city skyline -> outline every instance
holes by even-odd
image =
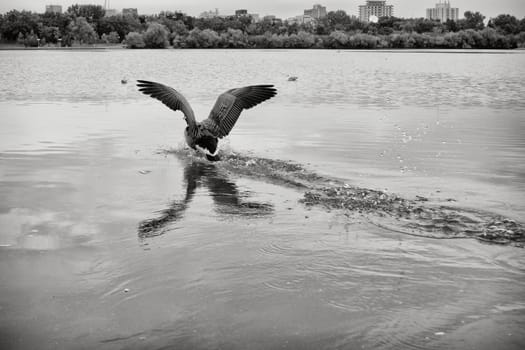
[[[197,2],[188,0],[180,0],[175,7],[172,0],[151,0],[146,3],[140,0],[110,0],[110,8],[118,9],[133,7],[138,9],[139,14],[153,14],[168,10],[173,11],[178,10],[196,18],[200,13],[218,8],[220,13],[225,15],[234,14],[236,9],[246,9],[251,13],[256,13],[262,16],[267,15],[273,15],[284,19],[302,14],[304,10],[309,8],[318,3],[326,7],[328,11],[343,10],[350,15],[358,16],[358,6],[365,4],[367,0],[330,0],[320,1],[300,0],[270,1],[262,2],[254,0],[223,0],[218,6],[216,1],[206,0],[201,0]],[[490,0],[451,0],[451,6],[459,8],[460,19],[465,11],[478,11],[488,18],[507,13],[519,18],[525,17],[525,0],[501,0],[497,2]],[[0,3],[0,14],[13,9],[34,11],[33,12],[43,13],[46,5],[62,5],[64,11],[72,4],[95,4],[104,5],[104,0],[5,0]],[[399,17],[413,18],[418,17],[425,17],[427,8],[434,7],[440,0],[387,0],[387,4],[395,6],[395,15]]]

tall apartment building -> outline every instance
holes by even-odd
[[[45,13],[58,13],[58,14],[62,13],[62,6],[60,5],[46,5],[45,8]]]
[[[105,0],[104,2],[105,16],[106,17],[116,16],[118,13],[119,12],[115,9],[110,8],[110,2],[109,0]]]
[[[138,17],[138,12],[137,8],[123,8],[122,11],[122,15],[125,16],[129,16]]]
[[[105,17],[109,17],[118,15],[118,11],[115,9],[105,9]]]
[[[459,8],[452,8],[449,1],[447,2],[446,0],[442,3],[441,0],[435,6],[435,8],[430,8],[426,9],[426,18],[433,20],[439,20],[443,23],[449,19],[453,21],[458,21],[459,17]]]
[[[386,1],[366,1],[366,5],[359,5],[359,20],[364,22],[368,22],[371,16],[376,16],[377,18],[384,17],[389,17],[394,15],[394,5],[386,5]]]
[[[325,17],[327,13],[326,7],[319,4],[314,4],[312,9],[305,9],[304,12],[304,16],[310,16],[311,18],[318,19]]]
[[[315,19],[312,17],[308,15],[297,15],[299,16],[292,17],[287,19],[286,21],[290,24],[310,24],[315,22]]]
[[[244,16],[248,16],[248,11],[245,9],[240,9],[235,11],[235,16],[240,17]]]
[[[206,11],[202,12],[199,16],[199,18],[210,19],[210,18],[219,17],[219,12],[218,8],[215,8],[215,10]]]

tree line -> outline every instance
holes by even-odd
[[[364,23],[348,15],[344,10],[331,11],[323,18],[312,23],[303,24],[273,19],[254,20],[248,16],[232,16],[208,18],[195,18],[182,13],[165,11],[155,15],[127,15],[105,16],[105,10],[99,5],[72,5],[63,13],[40,13],[12,10],[0,16],[0,41],[6,43],[18,43],[27,46],[59,45],[66,46],[102,43],[109,44],[123,44],[129,48],[258,48],[323,48],[346,49],[409,48],[465,48],[506,49],[525,47],[525,18],[519,20],[512,15],[502,14],[484,24],[485,17],[478,12],[466,11],[462,20],[442,22],[420,18],[410,19],[391,17],[379,18],[378,23]]]

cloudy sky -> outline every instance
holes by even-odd
[[[125,7],[134,7],[142,14],[148,14],[157,13],[163,10],[179,10],[195,17],[204,11],[217,8],[221,14],[232,14],[235,9],[243,8],[252,13],[257,13],[261,15],[273,14],[282,18],[286,18],[301,14],[305,8],[311,8],[313,3],[320,3],[327,7],[327,11],[341,9],[352,15],[357,15],[358,5],[364,4],[366,0],[224,0],[216,1],[208,0],[110,0],[110,7],[119,10]],[[459,8],[460,13],[470,10],[478,11],[487,17],[493,17],[502,13],[509,13],[521,19],[525,16],[525,0],[451,0],[451,6]],[[64,10],[70,5],[75,3],[84,4],[99,4],[104,5],[104,0],[0,0],[0,13],[4,13],[12,9],[27,10],[38,12],[43,12],[46,4],[55,4],[62,5]],[[401,17],[425,17],[425,8],[434,6],[439,0],[387,0],[388,4],[394,5],[395,15]]]

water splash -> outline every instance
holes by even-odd
[[[365,216],[370,222],[389,231],[424,237],[442,239],[462,239],[471,238],[486,242],[501,244],[510,244],[521,247],[525,246],[525,225],[498,214],[475,209],[448,206],[430,203],[426,197],[418,196],[414,199],[404,198],[398,195],[377,190],[349,185],[340,180],[320,175],[307,169],[302,165],[289,161],[270,159],[224,151],[220,153],[221,161],[215,163],[218,169],[232,174],[246,176],[282,185],[303,189],[304,195],[300,202],[307,206],[321,206],[329,210],[341,210],[349,214],[357,214]],[[186,148],[178,148],[162,152],[174,155],[182,159],[194,159],[199,157],[192,151]]]

